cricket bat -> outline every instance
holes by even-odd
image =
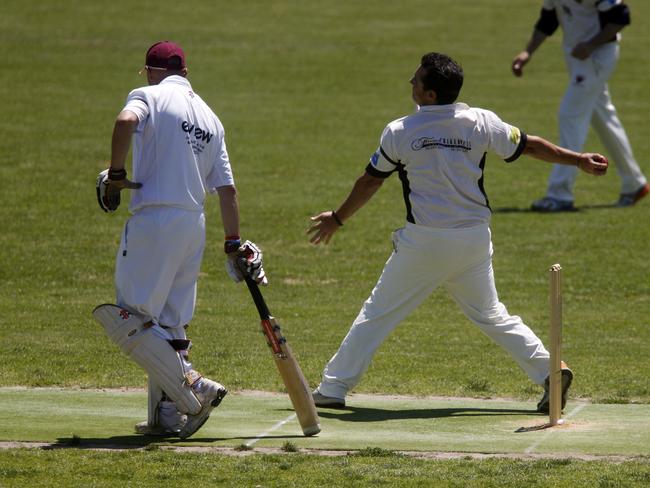
[[[262,329],[273,355],[275,362],[288,393],[303,432],[305,436],[313,436],[321,431],[320,422],[309,386],[286,340],[282,335],[280,326],[274,317],[270,313],[257,283],[252,279],[246,276],[246,283],[251,294],[260,316]]]

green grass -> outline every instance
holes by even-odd
[[[3,332],[3,364],[0,370],[0,385],[108,387],[144,387],[145,375],[116,350],[89,315],[95,305],[113,300],[113,260],[127,209],[107,217],[95,205],[94,178],[109,156],[111,126],[129,90],[145,82],[138,75],[146,48],[157,39],[172,38],[185,47],[193,86],[222,118],[240,195],[243,236],[262,245],[271,285],[264,293],[312,384],[317,384],[322,367],[337,348],[391,251],[389,232],[403,224],[404,212],[399,181],[389,181],[372,202],[348,223],[328,248],[311,248],[304,234],[310,215],[337,206],[365,165],[386,122],[412,111],[408,81],[422,53],[431,50],[445,51],[463,64],[467,79],[460,98],[469,104],[491,109],[526,132],[557,139],[556,112],[565,82],[558,35],[550,39],[536,55],[522,80],[510,75],[509,62],[527,40],[540,7],[524,0],[365,2],[156,2],[47,2],[7,0],[0,18],[0,38],[5,54],[0,79],[3,116],[0,120],[0,223],[0,328]],[[579,177],[575,196],[582,212],[557,216],[540,216],[524,211],[544,190],[549,167],[526,158],[508,166],[492,156],[488,161],[484,183],[493,207],[494,266],[501,300],[546,340],[548,325],[547,268],[556,261],[563,264],[565,309],[564,356],[576,373],[572,396],[607,403],[650,403],[650,344],[647,246],[650,203],[623,210],[598,206],[617,199],[620,184],[613,169],[605,178]],[[437,292],[385,342],[356,392],[536,399],[539,392],[507,357],[472,326],[443,292]],[[283,390],[258,328],[256,314],[245,287],[230,283],[223,269],[222,233],[215,199],[207,205],[209,230],[196,314],[190,332],[195,367],[233,389]],[[650,141],[644,132],[650,103],[646,94],[650,8],[646,2],[633,2],[633,24],[625,30],[620,66],[609,85],[641,166],[649,173]],[[125,455],[109,455],[97,465],[116,463]],[[592,133],[588,148],[603,150]],[[64,452],[39,455],[65,457]],[[325,460],[322,470],[334,469]],[[141,463],[149,454],[137,453]]]
[[[5,487],[40,486],[95,486],[156,487],[179,479],[196,486],[228,486],[293,487],[310,486],[355,487],[374,486],[414,487],[422,486],[459,487],[471,486],[494,487],[555,487],[559,486],[584,487],[623,487],[642,486],[650,480],[650,466],[646,463],[631,461],[615,464],[569,460],[542,460],[532,461],[497,459],[474,461],[467,459],[441,460],[422,460],[384,451],[363,451],[358,454],[328,459],[299,453],[234,457],[215,454],[177,453],[158,451],[114,452],[98,451],[32,451],[19,449],[11,451],[0,451],[0,473]]]

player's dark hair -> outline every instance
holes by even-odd
[[[446,55],[434,52],[430,52],[421,57],[421,65],[424,71],[424,75],[422,79],[425,90],[432,90],[436,92],[438,105],[450,104],[455,102],[462,87],[464,76],[462,67],[450,57]]]

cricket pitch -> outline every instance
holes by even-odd
[[[478,453],[569,456],[650,456],[650,404],[609,405],[569,402],[564,412],[565,423],[554,428],[516,433],[521,427],[532,427],[548,421],[548,417],[535,413],[535,403],[498,399],[389,397],[370,395],[350,395],[345,409],[319,409],[322,432],[315,437],[304,437],[287,396],[260,392],[235,392],[228,395],[199,432],[185,441],[140,436],[133,433],[133,424],[146,418],[146,393],[142,391],[102,390],[0,388],[0,443],[29,442],[49,443],[53,446],[81,446],[103,448],[124,448],[143,447],[153,443],[174,446],[204,446],[228,448],[280,448],[289,441],[299,449],[332,450],[339,451],[375,448],[397,451]]]

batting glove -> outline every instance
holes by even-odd
[[[99,173],[96,182],[96,190],[99,207],[104,211],[110,213],[116,211],[120,204],[121,199],[120,194],[122,189],[138,189],[142,187],[142,183],[136,183],[131,181],[126,178],[126,170],[113,170],[109,168]]]
[[[225,247],[227,254],[226,267],[226,271],[233,281],[238,282],[242,281],[247,277],[251,278],[259,284],[264,285],[269,284],[263,268],[262,253],[258,246],[250,241],[246,241],[232,252],[228,252],[228,242]]]
[[[108,168],[99,173],[96,183],[96,192],[99,206],[104,212],[111,213],[117,210],[120,204],[120,192],[112,193],[108,192],[109,185]]]

